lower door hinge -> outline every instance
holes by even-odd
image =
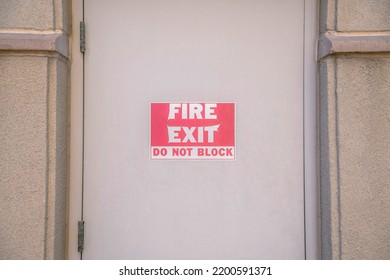
[[[84,221],[78,221],[78,252],[82,252],[84,249]]]

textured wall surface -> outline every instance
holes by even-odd
[[[319,127],[320,135],[320,197],[321,219],[321,250],[323,259],[390,259],[390,98],[390,53],[371,53],[355,54],[335,54],[322,59],[320,63],[320,91],[319,95],[320,111]],[[341,1],[330,0],[321,2],[321,31],[344,31],[353,32],[390,30],[390,1],[372,1],[366,0],[352,1]]]
[[[390,1],[386,0],[320,0],[320,15],[321,19],[320,26],[320,32],[324,32],[328,30],[337,31],[353,32],[356,31],[390,31]]]
[[[63,259],[65,255],[65,246],[66,204],[68,159],[67,155],[68,113],[68,59],[55,51],[31,50],[14,51],[3,46],[0,52],[0,247],[0,259]],[[58,30],[68,30],[68,1],[11,0],[9,1],[0,1],[0,30],[9,33],[28,32],[33,29],[37,37],[41,36],[39,31]],[[41,38],[46,38],[43,32]]]
[[[339,0],[337,3],[337,31],[386,31],[390,30],[390,0],[352,0],[347,1],[343,0]]]
[[[23,58],[7,57],[0,57],[0,170],[0,222],[1,226],[0,235],[0,259],[14,258],[19,259],[25,258],[32,259],[43,258],[44,254],[46,208],[45,204],[46,194],[46,177],[47,171],[45,159],[47,155],[46,151],[47,141],[46,113],[47,105],[47,69],[48,59],[28,57]]]
[[[63,258],[65,242],[65,214],[67,171],[67,76],[68,68],[67,64],[57,58],[26,56],[6,56],[0,55],[0,196],[0,259],[28,259]]]
[[[64,0],[8,0],[4,1],[0,1],[0,29],[23,29],[46,30],[62,29],[68,32],[68,27],[69,23],[68,18],[68,1]]]
[[[341,238],[341,257],[346,259],[361,258],[375,259],[379,258],[390,259],[390,118],[390,56],[385,57],[341,57],[336,60],[338,121],[340,182]]]

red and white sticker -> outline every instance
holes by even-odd
[[[176,159],[187,160],[195,159],[200,160],[204,159],[229,160],[235,159],[235,103],[153,103],[151,105],[151,124],[150,147],[150,156],[152,160]]]

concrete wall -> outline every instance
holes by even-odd
[[[321,17],[320,28],[322,33],[330,31],[344,40],[343,52],[332,54],[321,59],[320,64],[320,191],[321,225],[321,250],[323,259],[390,259],[390,123],[389,119],[390,105],[390,49],[384,45],[378,49],[373,41],[378,40],[389,42],[389,34],[377,32],[390,30],[390,1],[351,0],[333,1],[321,1]],[[365,36],[366,51],[358,53],[347,51],[349,44],[354,49],[349,40],[357,34]],[[372,35],[382,34],[371,42]]]
[[[56,50],[57,38],[67,38],[68,24],[68,1],[12,0],[0,2],[0,226],[0,259],[63,259],[65,255],[67,167],[68,99],[68,58]],[[67,49],[63,44],[62,49]]]

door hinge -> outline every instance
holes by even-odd
[[[82,252],[84,249],[84,221],[78,221],[78,252]]]
[[[83,22],[80,22],[80,51],[81,53],[85,53],[86,48],[85,43],[86,45],[85,38],[85,22],[81,21]]]

